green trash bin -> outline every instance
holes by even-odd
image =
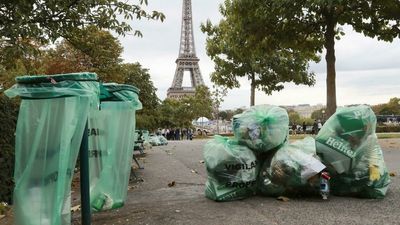
[[[92,73],[78,73],[47,76],[24,76],[16,78],[16,84],[4,93],[9,97],[21,96],[22,100],[19,113],[16,131],[15,160],[15,170],[14,174],[15,186],[13,198],[15,218],[15,224],[22,225],[63,225],[71,223],[70,209],[71,201],[70,191],[72,178],[88,115],[89,109],[98,107],[98,89],[97,75]]]
[[[100,211],[122,207],[126,199],[129,179],[133,154],[135,125],[135,111],[141,109],[142,105],[138,98],[139,90],[135,87],[129,85],[113,84],[102,84],[100,111],[96,111],[91,113],[89,121],[89,161],[91,180],[90,194],[91,198],[91,207],[96,211]]]

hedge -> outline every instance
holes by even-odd
[[[18,100],[11,100],[6,97],[0,93],[0,202],[5,202],[11,205],[13,187],[14,187],[13,175],[14,167],[14,153],[15,131],[18,112],[19,108],[19,104]]]
[[[400,125],[398,126],[377,126],[376,131],[378,133],[387,133],[400,132]]]

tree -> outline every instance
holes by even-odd
[[[21,40],[31,39],[44,43],[53,42],[61,37],[70,37],[77,30],[93,25],[101,29],[108,29],[114,31],[121,36],[132,32],[137,35],[141,35],[140,31],[133,31],[132,26],[128,22],[129,20],[145,18],[159,20],[163,21],[165,17],[162,13],[156,11],[150,12],[146,12],[142,7],[147,4],[147,0],[139,0],[138,4],[133,4],[128,1],[114,0],[98,0],[84,1],[76,0],[54,1],[45,1],[34,0],[30,1],[2,1],[0,4],[0,36],[2,40],[2,44],[9,45],[17,45],[21,46]]]
[[[300,114],[296,111],[292,109],[288,110],[288,112],[289,120],[291,124],[293,123],[297,125],[297,124],[301,124],[302,121],[301,120]]]
[[[119,35],[133,34],[138,36],[142,36],[141,32],[134,29],[128,22],[132,20],[144,18],[163,21],[165,18],[164,14],[156,11],[148,12],[142,8],[147,4],[148,0],[138,0],[138,4],[133,4],[129,1],[113,0],[98,0],[86,1],[76,0],[54,1],[45,1],[33,0],[31,1],[1,1],[0,6],[0,81],[7,87],[13,78],[9,73],[4,75],[3,70],[13,70],[18,69],[15,63],[18,61],[23,63],[28,74],[40,74],[44,72],[37,67],[37,57],[40,53],[41,47],[53,43],[60,38],[72,40],[83,30],[88,27],[95,27],[100,30],[104,29],[116,32]]]
[[[250,81],[251,86],[250,103],[251,106],[255,104],[255,90],[258,89],[263,91],[267,94],[283,89],[283,83],[288,82],[293,82],[296,84],[303,84],[312,85],[315,81],[313,73],[308,72],[308,60],[318,61],[319,59],[313,52],[303,46],[314,45],[306,39],[301,42],[305,44],[293,45],[288,45],[284,36],[275,35],[274,30],[263,29],[264,24],[262,20],[264,12],[260,11],[252,11],[256,6],[255,1],[225,1],[225,5],[220,7],[220,11],[224,18],[218,25],[212,25],[210,21],[202,25],[202,31],[208,35],[207,42],[207,53],[215,63],[215,71],[210,78],[216,84],[225,86],[230,89],[240,87],[237,77],[247,77]]]
[[[274,28],[274,32],[280,36],[284,35],[287,42],[296,45],[302,44],[300,40],[310,40],[311,45],[305,45],[304,47],[317,53],[324,48],[326,49],[325,59],[327,63],[327,116],[331,116],[336,110],[336,86],[335,82],[336,78],[335,61],[335,38],[338,39],[345,34],[340,26],[347,25],[351,26],[354,30],[372,38],[377,36],[378,40],[391,41],[400,35],[400,2],[397,0],[386,0],[382,1],[368,0],[326,0],[320,1],[310,0],[298,1],[294,2],[289,0],[270,0],[266,1],[260,0],[255,1],[251,0],[241,0],[240,3],[249,10],[260,16],[259,24],[261,28],[261,36],[268,36],[262,34],[262,27]]]
[[[394,97],[396,98],[391,98],[389,102],[385,104],[382,104],[374,106],[372,108],[374,111],[376,115],[400,115],[400,98],[398,98]]]
[[[202,117],[212,118],[213,106],[213,102],[211,98],[211,94],[208,88],[209,87],[203,86],[205,85],[201,85],[196,87],[195,95],[193,96],[186,96],[181,100],[185,103],[189,104],[192,111],[194,118],[192,119]]]
[[[123,48],[117,38],[113,37],[110,32],[102,30],[92,26],[75,32],[74,37],[57,43],[55,49],[49,49],[42,54],[44,59],[43,66],[45,69],[45,74],[54,74],[86,71],[98,73],[99,79],[104,82],[114,82],[123,83],[124,81],[120,65],[122,62],[121,56]]]
[[[204,117],[211,118],[213,110],[212,103],[210,96],[210,92],[206,86],[201,85],[201,86],[196,87],[196,91],[194,96],[186,96],[179,100],[173,99],[168,98],[163,101],[160,107],[160,114],[161,120],[160,125],[164,127],[190,127],[193,120],[194,120],[200,117]]]
[[[326,116],[326,108],[321,108],[323,109],[316,110],[312,112],[311,117],[312,119],[317,120],[319,119],[325,121],[327,117]]]
[[[19,108],[19,104],[15,99],[11,100],[1,93],[0,94],[0,155],[0,202],[6,202],[11,204],[12,198],[12,194],[14,186],[13,174],[14,170],[14,165],[15,159],[14,155],[15,134],[17,118]]]
[[[152,130],[159,127],[160,119],[160,114],[159,110],[160,102],[156,94],[157,88],[155,88],[150,76],[149,70],[144,68],[138,63],[128,63],[126,64],[122,64],[121,67],[122,77],[124,78],[123,83],[135,86],[140,90],[139,98],[143,105],[143,109],[137,112],[137,117],[136,121],[137,123],[137,127],[141,129],[148,129]]]
[[[211,94],[211,98],[213,103],[214,113],[213,111],[214,117],[214,119],[219,119],[219,109],[221,104],[224,100],[224,96],[225,98],[227,94],[227,88],[221,86],[215,85],[213,85],[213,90]]]
[[[231,120],[234,114],[233,110],[223,110],[219,112],[218,116],[223,120],[227,120],[227,121]]]
[[[170,128],[186,126],[195,118],[192,114],[192,112],[190,109],[190,105],[184,103],[183,101],[169,98],[166,98],[162,103],[159,110],[160,114],[160,126]]]

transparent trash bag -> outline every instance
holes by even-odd
[[[133,155],[135,128],[136,119],[135,118],[135,111],[141,108],[141,104],[139,100],[136,92],[130,91],[127,85],[122,85],[123,90],[118,84],[112,84],[112,92],[109,92],[107,83],[102,93],[108,96],[102,98],[100,110],[95,111],[91,111],[89,122],[89,161],[91,180],[90,184],[91,205],[94,211],[100,211],[123,207],[126,199]],[[121,92],[125,93],[123,98],[119,98]]]
[[[287,140],[289,129],[289,118],[285,109],[279,107],[266,105],[260,105],[252,107],[244,112],[233,117],[233,129],[235,137],[239,140],[239,143],[246,145],[254,151],[263,153],[278,148]]]
[[[238,145],[237,141],[223,137],[217,135],[204,146],[204,158],[208,176],[205,193],[206,197],[216,201],[228,201],[245,198],[254,195],[256,186],[256,182],[258,171],[258,163],[256,157],[252,151],[245,146]]]
[[[19,113],[16,132],[15,158],[16,162],[14,175],[15,185],[13,200],[14,205],[15,223],[19,225],[66,225],[71,223],[70,209],[71,205],[71,184],[75,166],[90,108],[96,108],[98,104],[98,83],[96,74],[69,74],[50,76],[25,76],[16,78],[18,83],[4,93],[10,97],[21,96],[22,100]]]
[[[382,151],[380,147],[375,133],[376,125],[376,118],[374,113],[369,106],[362,105],[358,106],[340,108],[323,126],[316,138],[317,152],[323,162],[327,166],[332,177],[331,181],[333,194],[342,195],[348,195],[369,198],[382,198],[385,196],[390,180],[384,160]]]
[[[284,145],[278,150],[265,159],[259,175],[259,183],[258,187],[260,192],[265,195],[272,196],[286,195],[307,194],[315,193],[319,183],[318,174],[326,168],[320,161],[316,155],[315,141],[312,137],[308,137],[303,140],[296,141],[290,144],[288,143]]]

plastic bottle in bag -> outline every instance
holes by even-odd
[[[330,191],[330,187],[329,183],[330,177],[328,172],[322,172],[320,178],[320,193],[321,195],[323,200],[327,200],[329,196]]]

